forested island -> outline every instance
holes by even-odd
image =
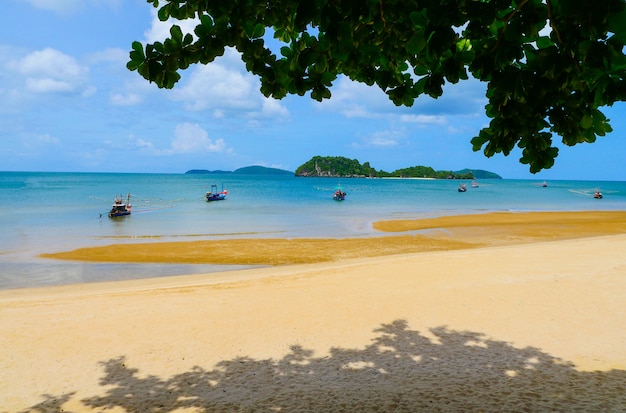
[[[371,166],[369,162],[361,163],[357,160],[343,157],[315,156],[308,161],[297,168],[294,176],[305,177],[372,177],[383,178],[387,177],[408,178],[456,179],[503,179],[497,174],[489,171],[464,169],[459,171],[448,171],[442,170],[436,171],[432,167],[424,166],[416,166],[398,169],[392,172],[388,172],[381,170],[377,170]]]
[[[250,166],[239,168],[233,171],[197,169],[188,170],[185,174],[234,174],[257,175],[294,175],[298,177],[339,177],[343,178],[352,177],[389,178],[387,177],[404,178],[458,179],[503,179],[498,174],[484,170],[470,169],[464,169],[459,171],[435,170],[431,167],[425,166],[415,166],[403,168],[388,172],[371,167],[369,162],[361,163],[357,160],[339,156],[315,156],[300,166],[293,172],[281,169],[258,166]]]

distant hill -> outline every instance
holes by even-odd
[[[237,169],[234,171],[217,170],[193,169],[184,173],[187,174],[236,174],[259,175],[293,175],[293,172],[280,169],[276,168],[271,168],[260,166],[250,166]]]
[[[503,178],[499,175],[493,172],[477,169],[463,169],[463,170],[456,172],[461,174],[466,173],[472,173],[475,179],[501,179]]]
[[[502,179],[499,175],[487,171],[466,169],[459,171],[435,170],[431,167],[425,166],[415,166],[398,169],[392,172],[388,172],[381,170],[377,170],[371,166],[369,162],[362,164],[357,160],[343,157],[315,156],[308,161],[297,168],[295,172],[295,176],[308,177],[391,177],[414,178],[453,179]]]
[[[230,174],[234,173],[232,171],[216,170],[213,171],[200,169],[194,169],[186,172],[184,173],[187,174]]]
[[[312,177],[377,177],[379,172],[370,166],[369,162],[365,162],[362,166],[358,160],[343,157],[315,156],[308,161],[297,168],[295,172],[295,176]]]
[[[276,168],[272,168],[260,166],[250,166],[246,167],[243,167],[235,170],[233,173],[238,174],[261,175],[288,175],[292,176],[294,172]]]

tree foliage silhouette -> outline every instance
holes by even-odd
[[[499,152],[507,155],[517,146],[522,149],[521,161],[534,173],[553,165],[559,151],[552,143],[553,133],[559,134],[566,146],[594,141],[612,130],[609,121],[599,108],[626,99],[625,77],[626,7],[624,0],[581,1],[577,0],[375,0],[353,1],[307,0],[147,0],[158,9],[159,20],[196,18],[195,33],[183,33],[179,25],[172,23],[169,39],[145,45],[134,41],[127,67],[160,87],[172,88],[181,76],[179,72],[196,63],[209,64],[229,46],[239,51],[248,71],[260,77],[262,94],[280,99],[289,94],[306,95],[320,101],[331,97],[331,86],[339,75],[382,89],[396,105],[411,106],[420,95],[442,96],[444,85],[473,77],[488,84],[486,114],[492,121],[471,140],[475,151],[481,150],[488,158]],[[283,45],[278,54],[266,45],[268,35]]]

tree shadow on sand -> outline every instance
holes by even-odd
[[[100,385],[107,387],[103,395],[81,399],[82,404],[94,411],[159,412],[464,412],[626,412],[626,371],[582,372],[575,370],[573,365],[534,348],[517,349],[505,342],[486,339],[481,333],[453,331],[443,327],[433,329],[431,338],[409,329],[406,321],[398,320],[374,330],[378,334],[371,344],[363,349],[332,348],[329,357],[315,357],[312,351],[295,345],[283,359],[257,360],[245,357],[220,362],[210,371],[198,366],[189,371],[167,378],[156,377],[127,366],[125,358],[121,357],[102,362],[105,373]],[[56,397],[47,396],[47,400],[24,412],[57,411],[71,395]]]

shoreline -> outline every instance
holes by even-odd
[[[12,378],[0,382],[0,399],[6,412],[65,411],[95,412],[100,411],[318,411],[620,411],[626,409],[626,327],[623,299],[626,288],[626,231],[621,223],[625,213],[608,216],[582,212],[578,221],[569,216],[563,221],[536,219],[533,225],[526,215],[518,224],[491,219],[484,228],[470,221],[435,232],[441,242],[466,242],[473,248],[348,257],[333,261],[295,264],[217,273],[0,291],[0,340],[5,356],[0,361],[0,375]],[[524,233],[531,226],[536,235]]]
[[[469,249],[501,245],[523,244],[533,242],[570,239],[626,233],[626,211],[584,211],[580,212],[496,212],[481,214],[442,216],[434,218],[376,221],[372,227],[383,235],[377,236],[342,238],[241,238],[221,240],[165,241],[146,243],[122,243],[82,248],[67,251],[40,254],[38,257],[74,261],[112,263],[166,263],[189,264],[256,265],[285,265],[336,261],[340,260],[432,251],[443,251]]]

